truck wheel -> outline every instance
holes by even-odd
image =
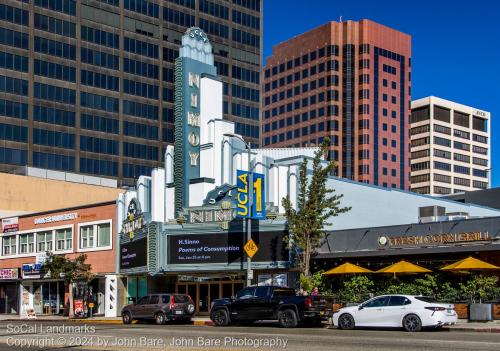
[[[281,327],[288,328],[292,328],[296,327],[298,323],[297,316],[294,310],[290,309],[286,309],[281,312],[279,316],[279,323]]]
[[[130,324],[132,322],[132,318],[130,313],[129,312],[125,312],[122,314],[122,318],[123,324]]]
[[[354,329],[355,325],[355,322],[353,317],[349,314],[344,314],[340,316],[338,320],[338,325],[339,329],[348,330]]]
[[[227,312],[225,311],[227,310],[219,309],[214,312],[211,319],[213,319],[212,320],[216,326],[225,326],[229,325],[229,317]]]
[[[404,317],[403,322],[403,326],[406,331],[411,332],[417,332],[421,331],[422,327],[422,324],[420,319],[417,315],[413,314],[409,314]]]

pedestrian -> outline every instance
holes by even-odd
[[[301,288],[297,291],[297,296],[303,296],[304,294],[304,290],[305,289]]]
[[[312,296],[316,296],[319,295],[319,291],[318,287],[314,287],[314,288],[311,294]]]

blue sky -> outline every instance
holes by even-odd
[[[338,21],[340,16],[344,20],[370,19],[406,33],[412,36],[412,99],[433,95],[491,112],[492,158],[492,186],[500,186],[500,109],[500,26],[497,21],[500,10],[500,1],[488,0],[462,1],[440,0],[395,1],[389,0],[340,1],[336,0],[264,0],[264,38],[264,61],[271,54],[272,46],[313,28],[332,20]]]

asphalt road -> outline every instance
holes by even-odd
[[[247,327],[234,326],[222,328],[205,326],[179,325],[160,326],[144,324],[128,325],[88,324],[69,322],[60,323],[50,322],[0,322],[0,350],[47,350],[51,349],[68,350],[72,349],[85,350],[191,350],[298,350],[302,351],[329,350],[405,350],[456,350],[500,350],[500,334],[490,333],[464,332],[443,330],[417,333],[408,333],[396,330],[366,330],[344,331],[333,329],[304,328],[284,329],[277,326],[266,324]]]

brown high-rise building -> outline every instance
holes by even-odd
[[[318,145],[328,136],[331,140],[330,159],[338,162],[337,176],[382,186],[405,189],[409,189],[409,137],[408,133],[411,95],[411,36],[368,20],[360,21],[330,22],[273,47],[272,55],[265,61],[263,86],[263,124],[262,143],[264,147],[274,147]]]

